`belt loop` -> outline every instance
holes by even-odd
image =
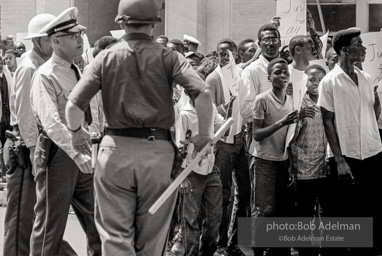
[[[156,139],[154,135],[152,135],[147,138],[149,141],[155,141]]]

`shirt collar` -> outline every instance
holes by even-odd
[[[152,41],[152,39],[148,34],[140,33],[131,33],[129,34],[125,34],[122,38],[125,40],[147,40]]]
[[[52,62],[62,67],[67,70],[69,70],[71,66],[71,63],[68,62],[60,57],[54,53],[52,55]]]
[[[268,67],[269,61],[261,54],[259,57],[259,58],[265,67]]]

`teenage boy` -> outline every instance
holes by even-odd
[[[287,63],[284,59],[278,58],[271,61],[268,66],[268,78],[272,85],[272,89],[258,95],[255,101],[252,128],[255,142],[254,169],[255,180],[254,188],[255,204],[254,206],[255,212],[252,213],[252,242],[255,247],[254,251],[256,256],[263,255],[264,250],[259,243],[265,235],[264,230],[261,230],[262,223],[258,217],[278,217],[287,216],[287,186],[289,177],[288,168],[289,166],[288,155],[285,149],[285,144],[288,125],[306,117],[314,117],[314,109],[311,107],[304,108],[299,115],[297,110],[293,110],[293,103],[291,98],[286,96],[286,86],[288,85],[290,76]],[[290,248],[279,248],[270,250],[270,255],[290,255]]]
[[[328,184],[327,176],[328,166],[326,160],[327,140],[324,129],[321,111],[317,105],[318,95],[318,85],[326,73],[325,69],[319,65],[315,64],[307,67],[305,72],[308,76],[307,87],[307,93],[303,98],[301,108],[309,106],[313,106],[315,113],[314,118],[307,118],[298,122],[293,140],[291,144],[291,153],[293,172],[297,174],[296,189],[297,215],[303,217],[313,217],[315,214],[316,197],[317,197],[324,212],[324,217],[327,206]],[[299,256],[312,255],[318,249],[306,248],[299,248]]]

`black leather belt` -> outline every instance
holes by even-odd
[[[159,128],[134,128],[116,129],[106,128],[106,135],[118,136],[129,137],[141,138],[146,139],[150,141],[161,140],[171,140],[170,130],[169,129]]]

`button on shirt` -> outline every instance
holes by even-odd
[[[242,75],[241,73],[242,82],[239,87],[240,113],[245,121],[252,122],[254,117],[254,105],[255,97],[259,94],[267,91],[273,87],[270,81],[268,81],[268,76],[267,69],[269,62],[266,58],[261,55],[258,59],[243,70]]]
[[[32,82],[32,78],[37,68],[44,64],[45,60],[33,50],[24,54],[25,56],[19,65],[15,72],[15,110],[17,118],[17,122],[22,137],[27,147],[31,147],[36,145],[37,141],[38,134],[38,130],[35,117],[32,111],[30,99],[31,90]]]
[[[185,88],[190,97],[195,99],[206,85],[192,68],[182,55],[169,49],[154,43],[148,34],[133,33],[124,36],[120,42],[101,52],[89,66],[84,75],[70,95],[71,102],[84,110],[93,96],[101,89],[105,118],[109,128],[119,129],[136,127],[138,128],[145,127],[168,128],[174,125],[175,117],[172,99],[172,81]]]
[[[78,81],[74,72],[71,68],[71,64],[53,53],[52,57],[37,70],[32,80],[31,101],[32,108],[35,115],[41,123],[48,136],[56,145],[62,149],[73,159],[78,153],[73,147],[71,141],[71,135],[67,127],[67,122],[65,116],[65,108],[70,93]]]
[[[321,82],[319,88],[319,94],[318,105],[335,114],[335,124],[342,155],[353,158],[362,160],[369,157],[373,156],[382,151],[382,145],[378,130],[376,118],[374,110],[374,87],[369,75],[355,67],[354,70],[358,78],[358,87],[353,81],[342,69],[337,63],[333,70],[326,75]]]

